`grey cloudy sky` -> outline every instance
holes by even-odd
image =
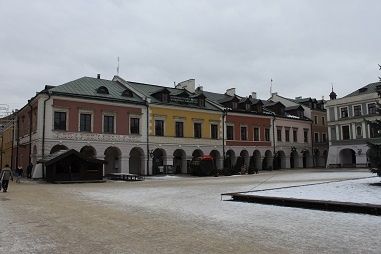
[[[363,86],[376,81],[381,74],[377,67],[381,61],[380,50],[381,0],[242,0],[238,1],[218,0],[148,0],[133,1],[111,0],[104,1],[58,0],[0,0],[0,104],[6,104],[11,109],[20,108],[46,85],[59,85],[84,76],[96,77],[99,72],[104,79],[111,79],[116,75],[119,57],[119,75],[126,80],[168,86],[192,78],[207,91],[222,93],[235,86],[237,95],[248,96],[254,91],[259,99],[269,99],[272,78],[272,91],[290,99],[298,96],[328,99],[332,83],[339,98]]]

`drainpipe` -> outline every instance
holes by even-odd
[[[223,110],[222,121],[223,119],[222,124],[223,125],[222,132],[222,138],[223,144],[222,142],[223,154],[223,165],[222,169],[226,168],[225,167],[226,154],[225,153],[225,123],[227,114],[227,110],[225,107]]]
[[[273,115],[273,129],[272,127],[273,131],[273,151],[275,157],[276,148],[275,145],[275,139],[276,141],[275,134],[275,115]]]
[[[13,167],[13,163],[14,159],[13,161],[14,155],[14,146],[12,141],[11,154],[11,159],[10,166],[11,170]],[[16,132],[15,123],[15,119],[12,119],[13,126],[12,135],[12,140],[15,140],[15,130]],[[11,116],[17,118],[17,115],[13,115],[15,116]]]
[[[19,147],[20,143],[19,136],[20,138],[19,129],[19,117],[16,116],[16,123],[17,127],[16,132],[17,130],[16,141],[16,159],[15,163],[16,165],[14,166],[18,167],[17,166],[19,162],[18,163],[19,155]],[[12,165],[11,168],[12,170]]]
[[[316,161],[317,163],[316,156],[314,150],[314,135],[312,129],[313,131],[312,126],[313,123],[312,120],[310,124],[311,128],[311,135],[310,133],[311,139],[311,147],[312,151],[311,151],[313,159],[313,167],[316,167]]]
[[[147,170],[147,177],[149,174],[149,167],[150,155],[149,138],[149,108],[148,97],[146,97],[146,127],[147,129],[146,134],[147,150],[147,166],[146,164]]]
[[[46,123],[45,125],[46,119],[46,103],[51,97],[52,92],[50,91],[48,91],[48,98],[44,100],[44,104],[43,119],[43,125],[42,142],[42,159],[44,159],[45,155],[44,148],[45,150],[45,129]],[[45,169],[45,163],[43,161],[42,172],[42,176],[43,180],[45,177],[44,167]]]
[[[31,147],[32,149],[32,126],[33,120],[32,122],[33,114],[33,108],[31,104],[31,100],[28,100],[28,104],[30,107],[30,118],[29,135],[29,154],[28,165],[30,164],[31,160],[31,156],[32,152]]]

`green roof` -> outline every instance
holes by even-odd
[[[122,95],[126,88],[119,82],[101,79],[88,77],[83,77],[78,79],[77,79],[55,87],[49,87],[48,90],[55,94],[59,94],[69,96],[86,98],[91,99],[98,99],[102,100],[115,101],[135,103],[144,103],[144,100],[132,93],[132,97]],[[100,87],[107,89],[108,93],[109,94],[97,92]]]
[[[375,93],[377,92],[377,86],[381,85],[381,82],[374,82],[376,83],[371,83],[349,94],[343,97],[343,98],[348,97],[356,96],[364,94]]]
[[[198,106],[194,104],[180,104],[172,102],[163,102],[159,100],[152,96],[153,95],[165,89],[169,91],[171,97],[172,96],[176,96],[181,94],[185,92],[189,95],[190,98],[194,98],[194,97],[199,94],[195,93],[192,93],[185,89],[178,89],[178,88],[162,86],[142,83],[135,82],[129,81],[123,81],[136,91],[140,93],[145,96],[147,96],[151,98],[151,103],[155,104],[170,105],[183,107],[187,107],[211,110],[218,110],[220,109],[216,106],[207,101],[205,101],[205,107]]]

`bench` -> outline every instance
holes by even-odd
[[[123,173],[110,173],[109,179],[114,180],[134,181],[140,181],[144,180],[144,177],[140,175],[135,174]]]
[[[339,163],[337,164],[329,164],[329,168],[341,168],[341,164]]]

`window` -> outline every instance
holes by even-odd
[[[245,106],[246,111],[251,111],[251,105],[248,103],[246,103]]]
[[[234,137],[233,126],[227,126],[227,140],[234,140]]]
[[[314,142],[318,143],[319,141],[319,133],[315,132],[314,135]]]
[[[80,131],[83,132],[91,132],[91,114],[87,114],[81,113],[80,116]]]
[[[114,133],[114,116],[105,115],[104,118],[104,133]]]
[[[270,141],[270,130],[271,129],[267,128],[265,130],[265,141]]]
[[[362,130],[361,126],[357,126],[356,129],[356,136],[361,137],[362,135]]]
[[[184,130],[183,125],[185,123],[181,122],[175,122],[175,136],[178,137],[182,137],[184,136],[183,131]]]
[[[243,126],[241,126],[241,140],[247,140],[247,127]]]
[[[308,143],[308,130],[304,130],[304,142],[307,143]]]
[[[205,107],[205,98],[198,98],[198,103],[200,107]]]
[[[164,120],[155,120],[155,136],[164,136]]]
[[[130,121],[130,134],[139,134],[140,126],[139,127],[140,122],[139,124],[140,119],[138,118],[131,118]]]
[[[168,102],[168,97],[169,97],[167,93],[163,93],[162,96],[162,102]]]
[[[361,112],[361,105],[357,105],[353,107],[354,111],[354,116],[361,116],[362,115]]]
[[[348,116],[348,109],[349,108],[345,107],[340,109],[341,111],[341,118],[347,118]]]
[[[314,116],[314,124],[318,124],[318,116]]]
[[[232,102],[232,106],[233,110],[236,110],[238,107],[238,103],[236,102]]]
[[[380,129],[379,125],[375,124],[370,124],[370,138],[372,138],[379,137]]]
[[[216,124],[211,124],[211,138],[214,139],[218,139],[218,125]]]
[[[202,137],[201,130],[202,132],[201,126],[202,128],[201,123],[194,123],[194,137],[196,138],[200,138]]]
[[[260,140],[259,135],[259,128],[258,127],[254,127],[254,141],[259,141]]]
[[[323,143],[327,142],[327,137],[326,133],[323,133],[322,136],[322,142],[325,142]]]
[[[322,116],[322,125],[325,125],[325,118],[326,117]]]
[[[285,141],[288,142],[290,141],[290,130],[285,130]]]
[[[376,114],[377,112],[376,108],[376,104],[375,103],[372,103],[368,104],[368,114]]]
[[[351,138],[350,137],[349,126],[342,126],[342,136],[343,140],[347,140]]]
[[[277,129],[277,141],[282,141],[282,137],[281,132],[282,134],[281,129]]]
[[[337,134],[336,129],[337,128],[333,127],[331,129],[331,140],[337,140]]]
[[[297,135],[297,130],[293,130],[293,142],[298,142]]]
[[[104,86],[102,86],[97,89],[97,93],[102,94],[109,94],[109,93],[108,89]]]
[[[54,112],[54,130],[66,130],[66,112]]]

